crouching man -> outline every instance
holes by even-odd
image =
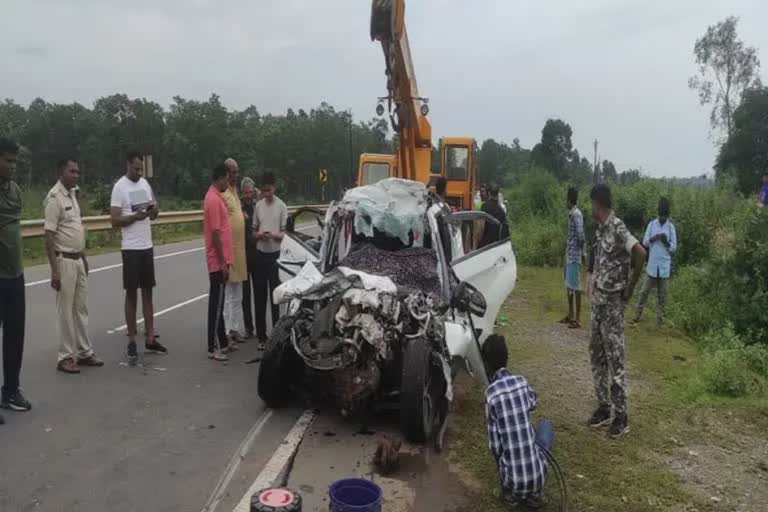
[[[539,508],[544,505],[542,491],[547,469],[547,461],[545,453],[551,450],[555,433],[549,420],[542,420],[536,430],[531,423],[531,411],[537,406],[537,394],[524,377],[514,375],[506,368],[508,355],[505,343],[490,343],[488,339],[484,351],[490,383],[486,391],[486,420],[490,449],[497,464],[502,490],[502,498],[508,505],[523,505],[529,508]]]

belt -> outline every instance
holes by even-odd
[[[79,260],[83,257],[83,253],[78,253],[58,252],[57,250],[56,255],[68,259],[75,260]]]

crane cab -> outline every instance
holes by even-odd
[[[374,184],[389,177],[397,176],[396,167],[396,160],[394,155],[363,153],[360,157],[356,182],[356,186],[361,186]]]
[[[440,148],[440,173],[430,175],[430,186],[434,184],[439,177],[446,178],[446,191],[447,201],[452,207],[462,210],[472,210],[477,178],[476,162],[477,158],[477,145],[475,139],[470,137],[442,137],[439,142]]]

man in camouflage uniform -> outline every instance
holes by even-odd
[[[590,420],[590,426],[599,427],[610,423],[609,436],[618,437],[629,431],[627,411],[624,344],[624,309],[632,295],[643,266],[646,251],[612,210],[610,189],[604,183],[593,187],[590,195],[592,202],[592,214],[596,224],[596,234],[593,247],[594,265],[592,280],[592,328],[590,346],[591,367],[599,406]],[[611,411],[613,407],[613,419],[611,423]],[[630,262],[632,267],[632,274],[630,278]]]

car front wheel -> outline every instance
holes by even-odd
[[[440,390],[444,388],[442,375],[433,363],[432,350],[427,340],[419,337],[408,341],[404,351],[400,398],[401,411],[400,409],[401,427],[404,435],[410,442],[423,443],[430,439],[434,429],[440,396]]]
[[[258,394],[268,407],[275,408],[283,406],[290,396],[289,389],[298,383],[300,376],[300,367],[301,363],[291,343],[291,338],[293,323],[293,317],[282,317],[273,329],[265,348],[260,366],[258,378]]]

